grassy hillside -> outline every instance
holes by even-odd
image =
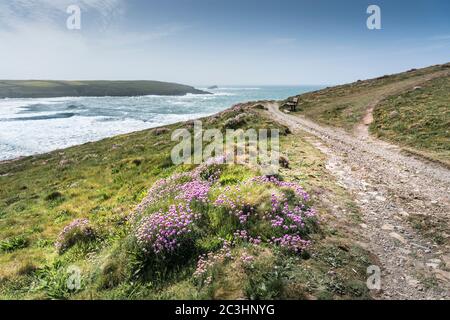
[[[304,115],[314,120],[327,125],[340,127],[352,132],[356,125],[361,122],[369,107],[374,108],[374,121],[370,128],[371,132],[379,137],[399,144],[444,162],[449,162],[449,132],[450,114],[449,87],[450,63],[420,69],[413,69],[406,72],[334,87],[298,96],[299,100],[295,114]]]
[[[274,180],[262,178],[258,167],[243,165],[226,166],[213,162],[199,166],[173,166],[169,153],[176,142],[170,142],[171,131],[178,128],[193,129],[190,122],[115,137],[42,155],[0,163],[0,298],[39,299],[295,299],[362,299],[371,298],[365,283],[367,266],[378,263],[362,248],[353,230],[361,222],[360,213],[351,195],[340,186],[325,168],[326,157],[310,144],[306,135],[293,135],[285,128],[273,122],[261,108],[249,104],[237,106],[218,115],[204,119],[204,127],[224,130],[228,128],[281,128],[281,151],[290,161]],[[300,96],[299,112],[321,122],[353,130],[369,104],[376,101],[371,131],[382,138],[447,159],[449,152],[449,64],[317,91]],[[73,267],[80,271],[81,288],[69,289],[66,282],[71,279]]]
[[[443,74],[450,72],[450,63],[417,70],[413,69],[403,73],[383,76],[375,79],[360,81],[354,83],[332,87],[298,96],[299,100],[297,112],[325,124],[341,127],[349,130],[353,130],[354,126],[361,120],[367,108],[368,104],[383,97],[392,95],[413,88],[416,83],[421,83],[431,75],[438,73]]]
[[[190,124],[176,124],[163,130],[154,129],[116,137],[43,155],[0,164],[0,297],[28,299],[203,299],[212,298],[221,299],[244,298],[256,299],[369,298],[365,282],[367,265],[373,264],[372,258],[353,240],[351,228],[359,222],[359,213],[349,194],[340,187],[325,169],[325,157],[301,137],[292,135],[266,117],[262,110],[241,106],[205,120],[206,126],[224,129],[229,126],[245,128],[280,128],[283,132],[281,148],[290,159],[289,168],[284,168],[276,181],[261,180],[258,168],[239,165],[172,166],[170,151],[174,143],[170,142],[171,130],[183,127],[190,128]],[[70,291],[66,285],[72,265],[81,269],[82,288]],[[291,227],[286,229],[274,222],[280,220]],[[176,230],[175,238],[170,234],[167,230]],[[141,202],[140,210],[134,209]]]
[[[450,75],[434,79],[415,89],[398,95],[392,96],[382,101],[374,110],[374,121],[371,126],[371,131],[380,138],[394,142],[398,144],[413,148],[431,155],[437,159],[441,159],[450,165]]]
[[[189,93],[196,94],[202,94],[206,92],[192,88],[194,87],[179,84],[153,81],[52,81],[36,80],[18,81],[0,80],[0,98],[44,98],[74,96],[131,96],[154,95],[184,95]]]

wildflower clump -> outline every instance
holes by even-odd
[[[135,211],[139,214],[142,214],[145,209],[146,208],[158,202],[159,201],[169,197],[174,196],[178,193],[180,185],[184,184],[187,182],[192,181],[192,177],[190,173],[178,173],[180,174],[175,174],[170,177],[166,179],[160,179],[152,186],[148,192],[148,194],[138,206]]]
[[[148,195],[136,210],[138,222],[135,234],[139,247],[147,254],[152,253],[156,254],[173,252],[189,239],[195,227],[195,223],[202,215],[194,213],[192,209],[194,202],[199,202],[205,204],[209,202],[209,192],[211,187],[219,177],[222,169],[223,157],[217,157],[209,160],[192,171],[175,174],[168,178],[157,181],[149,191]],[[169,207],[168,211],[160,210],[142,218],[139,216],[144,213],[145,208],[167,199],[172,199],[176,203]]]
[[[293,182],[279,181],[276,177],[270,176],[272,177],[264,176],[261,176],[251,179],[251,182],[261,184],[271,184],[276,186],[280,188],[291,189],[295,194],[298,197],[304,201],[308,201],[311,199],[310,198],[307,192],[299,185]]]
[[[251,267],[253,262],[254,262],[255,258],[255,257],[251,255],[246,252],[243,252],[241,256],[240,255],[240,260],[241,264],[245,267]]]
[[[73,246],[78,243],[86,242],[90,241],[95,238],[95,232],[88,219],[77,219],[73,221],[62,230],[58,236],[55,246],[57,250],[60,254],[64,252]]]
[[[182,205],[177,206],[172,205],[167,212],[159,211],[143,219],[138,228],[136,234],[137,242],[142,248],[144,252],[148,253],[152,252],[156,254],[167,252],[172,252],[181,246],[182,243],[188,241],[192,232],[193,233],[195,221],[199,218],[200,214],[195,214],[188,206]]]
[[[256,177],[244,182],[241,185],[224,187],[214,203],[215,206],[224,207],[228,210],[229,214],[237,217],[239,221],[240,227],[234,234],[234,239],[239,241],[258,245],[262,243],[266,243],[278,246],[291,252],[298,253],[306,248],[310,243],[306,238],[310,232],[309,227],[315,221],[316,212],[307,205],[310,199],[308,193],[297,183],[281,181],[273,177]],[[254,193],[261,191],[261,186],[267,186],[267,190],[274,190],[270,198],[270,209],[264,212],[259,212],[256,206],[249,203],[248,198],[255,197]],[[269,228],[265,228],[262,235],[259,227],[262,224],[268,224]]]
[[[210,187],[210,183],[204,181],[194,180],[195,181],[188,182],[177,187],[177,191],[180,193],[174,199],[185,200],[188,204],[195,200],[202,202],[208,202],[208,194]]]
[[[242,224],[246,224],[251,214],[255,209],[248,203],[243,195],[243,192],[239,186],[233,186],[235,187],[226,186],[223,191],[218,197],[214,203],[215,207],[225,207],[230,211],[228,212],[238,218],[240,223]]]
[[[271,198],[271,210],[265,214],[266,219],[269,220],[274,234],[269,241],[269,243],[277,245],[286,250],[298,253],[307,247],[311,242],[303,238],[308,235],[307,226],[307,222],[315,221],[315,211],[304,203],[300,202],[293,205],[289,203],[287,197],[283,195],[280,196],[274,193]],[[272,183],[280,187],[289,188],[293,190],[296,195],[305,201],[310,199],[309,198],[308,194],[298,185],[291,183],[281,182],[273,179],[267,183]]]
[[[211,273],[213,268],[218,264],[220,264],[230,260],[233,260],[233,256],[231,252],[231,248],[233,244],[228,241],[224,241],[222,248],[217,252],[210,252],[207,254],[201,255],[198,259],[197,266],[196,270],[193,275],[195,279],[199,282],[204,285],[208,285],[211,283],[212,277]]]
[[[188,204],[194,201],[199,201],[204,203],[208,201],[208,195],[210,188],[218,179],[224,165],[224,157],[216,157],[210,159],[192,171],[174,174],[168,178],[159,180],[156,182],[148,192],[148,194],[138,206],[135,211],[139,214],[142,214],[145,209],[161,200],[173,197],[177,200],[181,200]]]
[[[229,168],[223,164],[223,159],[217,158],[208,161],[189,172],[178,173],[155,183],[144,200],[142,210],[137,210],[133,236],[146,264],[147,272],[160,272],[160,267],[167,272],[175,271],[180,265],[197,262],[197,267],[192,278],[202,286],[208,286],[227,263],[249,270],[255,265],[256,256],[249,254],[264,248],[269,250],[277,247],[289,254],[298,254],[310,244],[309,235],[314,230],[310,228],[315,219],[315,212],[309,205],[309,194],[297,183],[281,181],[273,177],[254,177],[243,180],[236,179],[236,171],[241,176],[247,173],[245,168]]]

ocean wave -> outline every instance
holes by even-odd
[[[236,93],[222,92],[218,92],[213,94],[215,95],[213,96],[237,96],[237,94]]]
[[[261,88],[255,87],[223,87],[214,90],[225,90],[240,91],[257,90],[261,90]]]
[[[302,90],[298,88],[284,87],[236,87],[231,86],[212,90],[213,94],[190,94],[183,96],[151,96],[129,97],[73,97],[26,99],[0,99],[0,118],[9,120],[1,122],[0,137],[0,160],[4,160],[39,153],[48,152],[53,150],[98,140],[116,135],[203,117],[219,112],[237,103],[267,99],[281,99],[297,94]],[[309,91],[313,88],[305,88],[303,92]]]
[[[26,119],[18,119],[14,122],[2,122],[2,133],[0,141],[0,161],[12,159],[21,156],[28,156],[47,152],[89,142],[94,142],[109,137],[152,128],[203,117],[212,113],[194,113],[190,114],[153,114],[151,118],[147,119],[142,119],[122,118],[102,116],[94,117],[90,117],[75,115],[70,118],[66,118],[62,117],[50,119],[43,119],[39,121],[33,121]],[[45,130],[42,130],[43,126],[43,121],[45,121]]]
[[[73,113],[58,113],[54,114],[44,115],[40,115],[25,117],[17,117],[4,119],[0,119],[0,121],[40,121],[44,120],[61,119],[74,117],[77,114]]]

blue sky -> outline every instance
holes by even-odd
[[[288,84],[297,85],[342,83],[450,61],[450,0],[391,1],[335,0],[128,0],[0,0],[0,78],[29,79],[147,79],[178,82],[196,85],[225,84],[259,85],[266,84]],[[65,12],[69,4],[78,4],[82,10],[82,30],[67,30],[65,21],[69,15]],[[382,30],[370,30],[366,27],[367,7],[376,3],[381,9]]]

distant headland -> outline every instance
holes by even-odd
[[[210,94],[209,92],[203,91],[190,86],[174,83],[155,81],[61,81],[39,80],[0,80],[0,99],[7,98],[41,98],[93,96],[113,96],[117,97],[124,96],[143,96],[147,95],[176,96],[182,96],[188,94]]]

